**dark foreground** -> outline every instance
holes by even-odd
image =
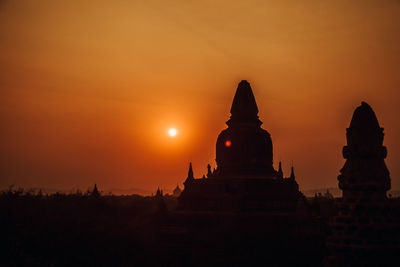
[[[302,222],[292,222],[290,218],[281,217],[278,222],[271,221],[267,216],[259,216],[251,217],[238,214],[217,217],[210,215],[195,215],[174,213],[174,222],[168,219],[168,212],[176,209],[177,198],[168,195],[163,198],[167,212],[160,212],[159,201],[154,197],[145,197],[136,195],[126,196],[98,196],[87,193],[61,194],[45,195],[17,190],[10,190],[0,194],[0,266],[180,266],[251,265],[274,266],[299,265],[322,266],[325,252],[325,239],[330,234],[329,219],[336,214],[336,200],[328,194],[305,200],[305,207],[300,207],[298,213],[306,213]],[[186,220],[186,225],[194,225],[195,233],[180,233],[181,220]],[[255,229],[249,229],[249,225],[253,225],[252,220],[257,220]],[[232,220],[237,220],[242,219],[241,224],[232,225]],[[213,229],[211,225],[218,225],[219,229]]]

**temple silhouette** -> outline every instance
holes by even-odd
[[[298,266],[387,266],[399,260],[400,247],[399,242],[400,206],[398,201],[394,202],[387,198],[387,192],[390,188],[390,176],[384,160],[388,152],[383,145],[383,131],[372,108],[364,102],[355,111],[349,127],[346,132],[347,144],[343,149],[343,156],[346,162],[338,177],[339,187],[343,192],[343,197],[335,200],[331,194],[317,196],[310,202],[299,190],[292,165],[290,177],[284,177],[280,161],[276,171],[273,166],[273,148],[270,134],[261,127],[262,123],[259,118],[257,105],[250,84],[246,81],[241,81],[238,86],[232,103],[230,119],[226,123],[228,127],[219,134],[216,144],[216,169],[207,166],[207,174],[196,179],[191,162],[182,192],[176,188],[176,195],[180,194],[176,209],[167,212],[160,196],[158,228],[157,233],[159,244],[168,250],[172,247],[179,251],[180,264],[238,266],[236,265]]]
[[[212,170],[208,164],[206,174],[196,178],[190,162],[187,176],[184,181],[184,187],[179,197],[176,209],[165,212],[165,205],[159,203],[157,239],[163,251],[171,248],[182,253],[177,256],[180,260],[179,265],[193,264],[198,266],[209,265],[257,265],[262,262],[272,265],[290,265],[306,262],[315,265],[322,261],[324,234],[318,221],[312,216],[305,197],[299,190],[292,165],[290,177],[284,177],[281,161],[277,171],[273,166],[273,148],[270,134],[261,127],[262,123],[258,116],[258,108],[250,84],[246,81],[241,81],[238,86],[232,103],[230,119],[226,123],[228,127],[219,134],[216,144],[216,168]],[[286,257],[289,249],[292,257]]]
[[[339,187],[343,192],[343,196],[338,204],[339,210],[338,214],[331,222],[332,233],[327,241],[329,252],[326,259],[326,266],[386,266],[399,261],[398,255],[400,251],[399,242],[399,207],[394,205],[387,197],[387,192],[391,186],[390,176],[384,160],[387,155],[387,149],[383,145],[384,133],[372,108],[367,103],[362,102],[361,106],[357,107],[354,113],[349,127],[346,132],[347,145],[343,147],[343,156],[346,161],[338,177]]]
[[[78,190],[69,194],[57,193],[51,195],[11,189],[0,193],[0,207],[3,215],[0,219],[0,266],[346,266],[398,266],[400,262],[400,198],[386,195],[391,186],[390,174],[385,162],[387,150],[383,144],[384,133],[372,108],[365,101],[355,110],[349,126],[346,131],[347,143],[343,148],[344,165],[338,176],[338,185],[344,196],[336,198],[328,191],[306,198],[299,190],[293,167],[289,176],[284,176],[281,161],[276,171],[273,164],[273,148],[270,134],[262,128],[254,95],[248,82],[242,81],[238,85],[233,101],[227,127],[218,135],[216,143],[216,169],[208,165],[206,174],[195,177],[193,167],[190,162],[187,176],[181,179],[184,183],[183,191],[177,183],[172,195],[166,194],[159,187],[153,196],[127,195],[118,196],[103,194],[96,185],[85,193]]]
[[[300,195],[293,168],[290,177],[284,178],[280,162],[278,171],[273,168],[273,150],[271,136],[267,131],[261,128],[262,123],[258,116],[258,108],[250,84],[243,80],[238,85],[231,109],[231,116],[227,123],[228,127],[219,134],[216,145],[216,158],[217,168],[212,171],[209,164],[207,175],[196,179],[193,174],[192,164],[190,163],[187,177],[184,183],[184,189],[179,198],[179,209],[186,210],[240,210],[244,211],[253,210],[296,210],[297,200]]]

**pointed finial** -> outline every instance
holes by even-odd
[[[295,179],[294,168],[292,164],[291,171],[290,179],[296,180]]]
[[[188,173],[188,177],[187,178],[193,179],[194,178],[193,173],[192,164],[190,161]]]
[[[100,192],[98,191],[97,184],[94,184],[94,187],[92,192],[91,193],[92,196],[96,197],[100,196]]]
[[[282,165],[281,161],[279,161],[278,176],[281,178],[283,178],[283,174]]]
[[[207,168],[207,177],[210,177],[212,175],[210,163],[209,165],[208,163]]]

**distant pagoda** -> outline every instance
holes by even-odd
[[[396,253],[395,249],[399,249],[397,240],[398,232],[393,221],[390,203],[386,195],[391,186],[390,176],[384,160],[388,154],[383,142],[384,135],[373,110],[367,103],[362,102],[361,106],[357,107],[354,113],[349,127],[346,132],[347,144],[343,149],[343,156],[346,161],[338,177],[339,187],[343,192],[343,197],[339,207],[339,213],[332,223],[332,234],[327,243],[330,252],[326,260],[328,266],[385,266]]]
[[[262,123],[258,116],[258,108],[250,84],[246,81],[240,81],[231,108],[231,116],[227,123],[228,127],[219,134],[216,145],[216,158],[217,168],[212,171],[208,164],[207,177],[196,179],[193,174],[192,164],[190,163],[188,175],[184,183],[184,189],[179,198],[179,209],[186,210],[294,210],[299,196],[298,184],[295,179],[294,170],[289,178],[284,178],[280,162],[278,172],[273,168],[273,151],[271,138],[269,133],[260,127]]]
[[[347,145],[343,149],[343,157],[347,160],[340,172],[342,173],[338,176],[339,184],[339,188],[343,190],[343,200],[347,202],[352,202],[361,199],[365,199],[366,201],[375,203],[386,200],[386,193],[391,187],[389,172],[384,161],[387,155],[387,150],[383,143],[384,136],[383,131],[379,124],[375,114],[371,107],[367,103],[364,102],[355,110],[349,127],[346,134],[347,140]]]

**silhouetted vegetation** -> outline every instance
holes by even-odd
[[[310,239],[308,244],[296,244],[297,240],[289,240],[285,232],[272,235],[247,236],[231,226],[222,232],[217,229],[211,229],[206,225],[197,227],[205,222],[192,222],[198,224],[195,229],[204,229],[191,238],[199,238],[201,242],[195,245],[190,239],[176,247],[176,242],[168,239],[160,240],[157,232],[159,220],[168,215],[168,211],[176,210],[177,198],[169,195],[148,196],[132,195],[126,196],[102,195],[97,189],[84,192],[78,190],[67,194],[63,193],[45,194],[41,191],[17,189],[11,188],[0,193],[0,232],[1,236],[0,265],[9,266],[129,266],[180,265],[191,264],[200,265],[240,263],[254,264],[267,261],[271,255],[262,252],[264,240],[274,238],[277,244],[286,244],[289,250],[293,245],[299,248],[307,246],[313,249],[304,252],[303,261],[312,256],[314,265],[322,260],[324,252],[324,240],[329,233],[328,221],[336,214],[336,200],[328,194],[320,194],[312,198],[304,199],[306,207],[303,212],[312,212],[308,227],[303,225],[298,229],[315,229],[317,240]],[[294,260],[287,258],[282,260],[282,266]],[[207,240],[214,240],[212,244],[206,244]],[[400,202],[399,199],[391,199],[395,202]]]
[[[99,193],[77,191],[69,194],[57,193],[49,195],[37,192],[11,188],[0,193],[0,206],[1,214],[0,218],[1,246],[0,265],[11,266],[104,266],[118,266],[138,264],[155,264],[154,251],[154,226],[157,203],[154,197],[145,197],[137,195],[123,196],[106,195],[101,197]],[[174,207],[176,199],[168,196],[164,197],[166,205],[170,208]]]

